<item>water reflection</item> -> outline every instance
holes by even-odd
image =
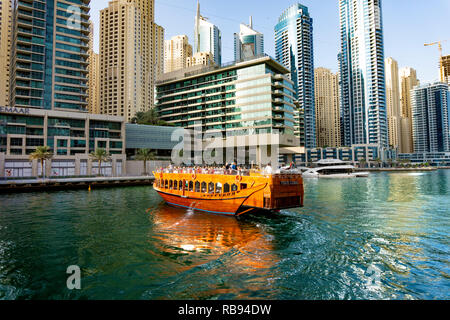
[[[159,257],[166,267],[159,275],[167,279],[176,275],[183,275],[190,279],[191,293],[196,298],[203,298],[220,295],[238,299],[250,298],[247,294],[267,291],[267,279],[271,273],[270,269],[279,261],[272,244],[272,237],[249,218],[239,218],[188,211],[164,205],[149,211],[153,224],[148,240],[154,248],[150,253]],[[167,287],[163,286],[157,290],[152,290],[151,297],[183,297],[186,284],[184,280],[179,286],[171,284],[170,294]],[[241,287],[243,282],[252,287],[251,291],[247,292]],[[185,298],[193,298],[187,294]]]

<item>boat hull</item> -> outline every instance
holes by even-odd
[[[242,197],[237,198],[216,200],[217,199],[202,199],[185,197],[177,195],[166,193],[161,191],[157,191],[167,204],[178,207],[190,209],[195,211],[196,210],[209,213],[225,215],[236,215],[244,201],[248,198],[247,197],[241,198]]]

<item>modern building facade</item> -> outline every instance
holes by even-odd
[[[253,59],[228,65],[221,68],[213,67],[186,69],[182,72],[165,74],[157,85],[157,108],[161,119],[176,126],[194,130],[201,130],[202,133],[217,134],[225,138],[242,137],[248,140],[252,137],[279,134],[281,139],[280,145],[298,147],[299,143],[294,134],[294,94],[293,83],[288,78],[289,71],[271,58],[263,55]]]
[[[387,118],[384,55],[384,47],[381,0],[339,0],[341,43],[341,51],[339,55],[341,94],[341,109],[343,145],[348,146],[355,144],[377,144],[387,148],[389,144]]]
[[[49,146],[54,156],[46,165],[46,176],[59,177],[63,176],[94,175],[99,171],[98,165],[90,159],[89,154],[97,149],[102,148],[112,155],[112,161],[104,163],[101,169],[104,175],[120,175],[125,174],[124,117],[88,114],[89,95],[88,88],[92,46],[91,25],[89,21],[90,1],[19,1],[15,0],[13,6],[13,19],[10,81],[11,79],[10,106],[0,106],[0,177],[12,178],[36,176],[42,169],[37,161],[29,162],[29,156],[38,146]]]
[[[413,135],[412,122],[412,112],[411,91],[413,88],[419,85],[419,80],[417,79],[417,75],[416,70],[410,67],[400,68],[399,74],[400,78],[400,86],[401,118],[401,153],[413,153],[414,151]]]
[[[445,82],[450,85],[450,55],[447,55],[442,57],[442,62],[443,72],[444,82]]]
[[[100,67],[100,55],[92,50],[90,50],[89,57],[89,73],[88,80],[89,78],[88,85],[89,89],[88,90],[89,95],[88,104],[88,109],[89,113],[100,114],[100,79],[99,75]]]
[[[314,66],[313,43],[313,20],[309,14],[308,8],[297,3],[285,10],[279,18],[277,25],[275,27],[275,48],[276,60],[290,71],[291,80],[294,82],[295,98],[298,102],[301,110],[304,112],[305,132],[305,144],[306,148],[314,148],[316,145],[316,123],[314,89]]]
[[[400,99],[399,76],[399,72],[398,65],[397,61],[390,57],[385,60],[386,91],[387,111],[388,124],[389,144],[390,146],[395,149],[401,150],[402,146],[401,145],[402,140],[401,137],[401,112]]]
[[[340,147],[341,145],[340,110],[339,97],[339,75],[331,73],[331,70],[324,68],[315,68],[315,99],[316,115],[317,143],[318,147]]]
[[[11,58],[11,94],[10,105],[19,108],[38,108],[50,110],[59,110],[86,111],[88,103],[88,91],[87,93],[90,32],[89,24],[90,1],[29,1],[15,0],[13,6],[13,31]]]
[[[165,40],[164,51],[164,73],[172,72],[178,70],[186,68],[186,63],[187,58],[192,57],[192,46],[189,44],[187,35],[180,35],[172,37],[170,40]]]
[[[221,32],[217,26],[207,21],[207,18],[203,17],[200,13],[200,4],[198,0],[197,7],[197,13],[195,18],[194,41],[194,53],[204,52],[208,52],[212,54],[215,64],[220,67],[222,63],[222,47]]]
[[[264,54],[264,35],[261,33],[253,29],[253,21],[251,16],[250,18],[249,25],[243,24],[240,25],[240,32],[234,34],[234,53],[235,61],[238,61],[259,55]]]
[[[163,72],[162,66],[164,57],[163,50],[163,29],[154,23],[154,0],[115,0],[109,2],[108,7],[100,11],[100,113],[105,114],[123,116],[129,121],[134,117],[137,112],[145,112],[154,106],[154,86],[157,75]]]
[[[198,52],[200,53],[196,53],[192,56],[186,58],[186,67],[191,67],[200,65],[205,66],[211,66],[215,65],[212,54],[208,52]]]
[[[448,84],[446,83],[436,82],[438,83],[424,85],[415,87],[412,91],[412,107],[413,129],[414,153],[439,152],[450,152],[449,120],[450,94]]]
[[[11,0],[2,0],[0,3],[0,106],[9,106],[10,82],[10,73],[11,51],[11,42],[12,20],[12,11]]]
[[[318,161],[326,159],[337,159],[354,164],[359,164],[364,163],[370,166],[377,166],[382,162],[386,163],[392,161],[397,158],[397,154],[395,150],[381,147],[377,144],[372,144],[356,145],[356,144],[351,147],[337,147],[307,149],[305,154],[297,158],[297,163],[301,165],[310,165]]]
[[[95,115],[83,112],[77,112],[50,110],[38,108],[0,107],[0,153],[3,159],[0,163],[0,177],[14,178],[36,176],[39,163],[29,161],[29,155],[39,146],[49,146],[54,155],[47,168],[46,176],[79,176],[95,174],[95,167],[98,174],[98,164],[90,159],[89,154],[99,148],[103,148],[112,155],[112,161],[103,164],[107,175],[122,175],[126,158],[125,153],[125,124],[123,118],[103,115]]]

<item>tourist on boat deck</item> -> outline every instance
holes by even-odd
[[[265,173],[268,174],[272,174],[273,170],[272,171],[271,163],[270,163],[266,166],[265,171]]]

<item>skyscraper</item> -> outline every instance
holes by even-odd
[[[400,150],[401,150],[401,116],[400,99],[399,78],[399,74],[398,65],[397,61],[390,57],[385,59],[386,81],[387,114],[388,122],[389,145]]]
[[[194,53],[204,52],[208,52],[212,54],[216,65],[221,66],[222,62],[221,37],[221,33],[217,26],[207,21],[206,17],[201,16],[200,11],[200,4],[198,0],[197,7],[197,13],[195,18],[194,43]]]
[[[317,138],[318,147],[341,147],[340,124],[339,91],[339,77],[337,74],[333,74],[329,69],[321,68],[315,68],[315,98],[316,116]]]
[[[264,54],[264,35],[258,32],[253,29],[253,24],[252,17],[250,17],[249,25],[241,24],[240,27],[240,32],[234,34],[234,51],[235,61],[241,60],[250,57],[259,55]]]
[[[186,67],[190,67],[200,65],[207,66],[211,66],[215,64],[213,58],[212,54],[208,52],[198,52],[200,53],[196,53],[192,56],[186,58]]]
[[[401,69],[399,73],[400,79],[400,91],[401,99],[400,97],[401,107],[401,148],[400,153],[413,153],[414,151],[413,137],[412,122],[412,111],[411,94],[411,90],[416,86],[420,84],[417,78],[416,71],[412,68],[406,67]]]
[[[28,107],[48,109],[87,111],[88,99],[87,87],[90,32],[89,25],[89,7],[90,1],[78,1],[72,5],[64,1],[27,1],[15,0],[13,7],[13,42],[11,54],[11,105],[17,107]]]
[[[10,72],[10,59],[11,45],[12,13],[11,0],[0,0],[0,106],[9,106],[9,98]]]
[[[105,114],[123,116],[129,121],[139,112],[149,111],[154,105],[154,87],[156,79],[158,73],[162,73],[163,53],[163,29],[154,23],[154,0],[114,0],[109,2],[108,7],[100,11],[100,113]]]
[[[447,55],[442,57],[442,61],[443,71],[444,81],[450,85],[450,55]]]
[[[164,72],[166,73],[182,69],[186,67],[186,59],[192,56],[192,46],[189,44],[187,35],[179,35],[173,37],[169,40],[165,40],[164,57]]]
[[[305,136],[305,148],[316,148],[316,121],[314,95],[314,66],[313,43],[313,20],[309,14],[308,8],[300,4],[296,4],[285,10],[279,18],[278,23],[275,27],[275,52],[277,61],[291,71],[290,77],[294,83],[299,109],[303,110],[304,114]],[[296,127],[296,132],[300,132],[299,123]]]
[[[415,87],[412,91],[412,109],[413,127],[414,149],[414,153],[433,152],[446,152],[450,151],[449,120],[450,94],[448,84],[437,82],[437,83],[420,86]]]
[[[341,112],[343,139],[344,145],[349,146],[356,144],[377,144],[383,147],[388,147],[388,134],[385,83],[384,48],[381,0],[339,0],[340,15],[341,49],[339,56],[341,91]]]

